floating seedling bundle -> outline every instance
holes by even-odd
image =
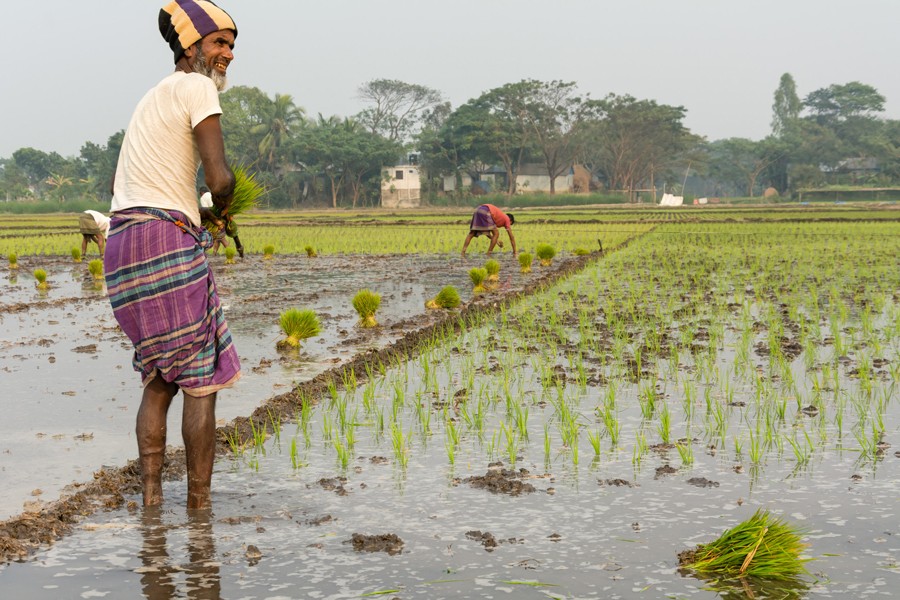
[[[291,308],[281,313],[280,318],[280,326],[287,337],[277,343],[277,348],[298,348],[302,340],[310,338],[320,334],[321,328],[318,318],[314,311],[310,309],[305,309]]]
[[[375,314],[380,305],[381,296],[367,289],[364,289],[357,292],[352,301],[352,305],[357,312],[360,318],[358,325],[361,327],[374,327],[378,325],[375,319]]]
[[[94,259],[89,262],[88,267],[89,272],[95,280],[102,280],[104,276],[103,273],[103,263],[102,259]]]
[[[225,256],[225,264],[235,264],[235,258],[237,251],[233,246],[226,247],[224,252]]]
[[[460,304],[460,297],[455,287],[448,285],[441,289],[439,293],[433,298],[426,302],[426,308],[433,309],[452,309],[458,307]]]
[[[542,243],[537,245],[536,250],[536,254],[540,261],[542,266],[550,266],[556,254],[556,250],[551,244]]]
[[[679,553],[679,563],[703,576],[710,575],[729,577],[754,577],[772,579],[787,579],[807,573],[804,563],[811,559],[801,557],[801,552],[808,546],[801,542],[802,530],[772,516],[769,511],[759,509],[749,519],[726,531],[716,540]]]
[[[76,247],[72,247],[70,252],[73,262],[80,263],[82,262],[82,254],[80,249]]]
[[[477,267],[469,270],[469,275],[474,287],[473,288],[473,293],[477,294],[486,292],[484,284],[487,274],[486,269]]]
[[[272,260],[275,252],[275,246],[272,244],[266,244],[263,248],[263,258],[266,260]]]
[[[47,281],[47,273],[43,268],[38,268],[33,271],[33,275],[36,281],[36,285],[37,289],[42,290],[46,290],[50,287]]]
[[[18,269],[17,254],[12,252],[8,254],[9,269],[12,270]]]
[[[533,256],[529,253],[523,253],[519,255],[518,260],[520,265],[520,269],[522,273],[530,273],[533,261]]]

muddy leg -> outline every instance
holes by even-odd
[[[174,396],[178,389],[176,385],[165,381],[158,375],[144,389],[143,396],[137,417],[136,434],[138,445],[143,491],[143,506],[159,505],[162,501],[161,479],[166,442],[166,418],[168,409]]]
[[[182,423],[182,434],[185,444],[188,479],[188,508],[207,508],[211,507],[210,489],[216,443],[215,438],[215,409],[216,393],[197,397],[185,393]]]

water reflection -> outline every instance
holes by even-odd
[[[678,569],[683,576],[692,576],[705,582],[704,589],[717,592],[720,598],[736,600],[740,599],[757,600],[771,599],[786,600],[799,600],[806,597],[812,585],[808,580],[802,577],[790,577],[783,579],[773,579],[769,580],[749,577],[722,579],[711,577],[703,577],[687,569]]]
[[[212,530],[212,512],[207,509],[188,510],[186,529],[187,537],[186,564],[173,564],[168,538],[170,533],[178,533],[183,525],[164,523],[160,507],[146,507],[143,512],[141,529],[143,544],[139,557],[143,565],[141,571],[141,586],[144,597],[151,600],[165,600],[174,598],[219,599],[221,588],[219,570]]]

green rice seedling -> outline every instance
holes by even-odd
[[[352,300],[353,307],[357,312],[360,318],[358,325],[365,328],[372,327],[376,327],[378,324],[375,318],[375,314],[380,305],[381,298],[380,294],[375,293],[368,289],[363,289],[356,293]]]
[[[237,249],[231,246],[226,247],[224,252],[225,258],[225,264],[235,264],[235,257],[237,254]]]
[[[33,271],[33,275],[36,281],[36,287],[40,290],[46,290],[50,287],[47,281],[47,273],[43,268],[38,268]]]
[[[342,469],[346,470],[349,464],[351,455],[349,450],[337,436],[335,436],[332,441],[334,447],[336,451],[339,463]]]
[[[8,255],[9,270],[15,270],[19,268],[17,257],[17,254],[11,251]]]
[[[244,449],[244,445],[236,425],[233,432],[227,432],[226,430],[225,436],[230,449],[234,458],[239,458],[243,453]]]
[[[582,256],[591,254],[590,253],[590,251],[582,247],[577,247],[579,248],[574,249],[573,253],[577,256]]]
[[[470,269],[468,273],[473,284],[473,294],[479,294],[487,291],[484,285],[484,282],[487,276],[487,272],[485,268],[477,268]]]
[[[312,245],[307,245],[304,249],[306,253],[308,258],[316,258],[318,255],[315,249]]]
[[[297,446],[297,442],[296,438],[292,438],[291,442],[290,453],[291,464],[293,469],[296,470],[305,465],[300,459],[298,450]]]
[[[102,259],[94,259],[89,262],[88,267],[89,272],[95,280],[101,280],[104,278],[103,271],[103,263]]]
[[[455,287],[451,285],[449,285],[442,288],[439,293],[425,304],[426,308],[433,309],[453,309],[458,307],[461,302],[459,294]]]
[[[80,249],[76,247],[72,247],[70,251],[73,262],[78,263],[82,263],[82,254]]]
[[[533,257],[530,253],[522,253],[518,255],[518,259],[520,266],[520,271],[523,273],[530,273],[532,269]]]
[[[267,435],[265,424],[257,424],[255,420],[251,418],[250,423],[253,440],[256,451],[261,451],[264,455],[265,451],[264,445]]]
[[[305,309],[291,308],[281,313],[279,321],[282,331],[287,337],[277,342],[277,348],[298,348],[303,340],[319,335],[321,328],[317,315],[312,309]]]
[[[595,432],[588,430],[588,436],[590,444],[594,451],[595,456],[599,457],[601,453],[601,434],[599,430]]]
[[[266,260],[272,260],[274,256],[275,250],[275,246],[272,244],[267,244],[263,246],[263,258]]]
[[[664,401],[662,404],[662,408],[659,414],[660,422],[657,429],[660,435],[661,440],[663,444],[669,444],[671,437],[671,417],[667,405]]]
[[[497,260],[493,259],[489,259],[484,263],[484,268],[487,273],[486,281],[499,281],[499,276],[500,264]]]
[[[409,457],[408,436],[405,438],[401,428],[395,421],[391,425],[391,439],[396,459],[402,468],[406,467],[408,463]]]
[[[693,449],[690,436],[683,441],[679,441],[675,445],[681,459],[683,466],[691,466],[694,462]]]
[[[650,450],[645,435],[642,431],[636,432],[636,439],[635,446],[633,450],[633,454],[632,461],[634,465],[640,465],[641,462],[645,454]]]
[[[556,254],[556,250],[552,245],[545,243],[541,243],[536,246],[536,254],[539,259],[542,266],[550,266]]]
[[[716,540],[679,553],[679,564],[700,574],[721,577],[750,577],[779,580],[806,574],[804,564],[812,559],[800,557],[807,546],[801,540],[804,530],[771,515],[768,510],[759,509],[747,520],[726,531]]]
[[[281,415],[270,407],[267,407],[266,411],[268,419],[268,422],[272,429],[274,441],[280,445],[280,435],[282,423]]]

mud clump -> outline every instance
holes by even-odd
[[[513,544],[523,543],[525,541],[520,538],[511,538],[498,540],[491,532],[482,532],[479,530],[472,530],[465,533],[468,539],[475,541],[482,545],[487,552],[491,552],[502,543]]]
[[[316,483],[326,491],[333,491],[340,496],[346,496],[349,492],[345,489],[344,484],[347,480],[342,477],[338,477],[334,478],[322,478]]]
[[[490,466],[488,472],[483,476],[471,476],[462,481],[475,488],[485,489],[493,493],[517,496],[522,494],[535,492],[536,488],[531,484],[522,480],[522,478],[528,476],[528,472],[525,468],[518,471],[505,469],[500,466]]]
[[[657,468],[655,474],[654,478],[657,479],[664,476],[677,473],[677,469],[674,468],[669,465],[664,465]]]
[[[689,479],[688,478],[687,483],[696,487],[707,488],[719,487],[719,482],[713,481],[703,477],[693,477]]]
[[[598,480],[599,485],[611,486],[620,487],[637,487],[638,484],[619,478],[614,479]]]
[[[401,553],[404,543],[396,534],[390,533],[375,535],[366,535],[358,533],[354,533],[348,543],[351,543],[355,551],[360,552],[385,552],[392,556]]]

